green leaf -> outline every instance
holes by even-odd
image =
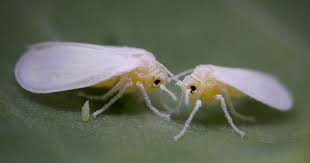
[[[275,163],[292,162],[305,162],[310,159],[309,99],[310,65],[308,6],[301,2],[253,1],[249,2],[244,0],[232,1],[221,0],[217,1],[144,1],[140,0],[124,1],[115,0],[107,1],[58,0],[54,1],[22,0],[2,1],[0,5],[1,34],[0,63],[0,144],[1,162],[153,162],[236,162],[240,163],[255,162],[271,162]],[[127,95],[116,103],[104,114],[87,122],[81,122],[81,109],[85,100],[77,96],[77,90],[44,95],[30,93],[22,89],[14,79],[14,65],[29,44],[53,40],[83,42],[100,44],[123,45],[144,48],[154,53],[156,57],[172,71],[177,73],[200,64],[211,64],[258,69],[275,75],[292,91],[295,101],[294,110],[287,112],[279,112],[251,99],[245,99],[241,101],[234,101],[238,110],[242,113],[256,117],[257,123],[248,123],[234,119],[237,126],[248,134],[244,139],[235,134],[227,123],[219,106],[205,106],[199,112],[185,136],[178,142],[173,142],[173,136],[179,132],[189,114],[189,108],[183,108],[181,113],[173,116],[170,122],[162,120],[147,109],[139,93]],[[90,101],[91,113],[101,107],[105,102]],[[159,107],[158,94],[151,95],[154,105]],[[97,90],[98,94],[103,90]]]

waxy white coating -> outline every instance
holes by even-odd
[[[293,99],[286,87],[279,82],[276,78],[266,73],[254,70],[241,68],[236,68],[224,67],[212,65],[199,65],[194,69],[193,74],[202,78],[212,78],[218,81],[230,86],[257,100],[267,105],[279,110],[285,111],[291,109],[293,104]]]
[[[15,70],[15,75],[18,82],[24,89],[34,93],[49,93],[70,90],[92,86],[98,83],[105,81],[114,77],[130,71],[140,66],[145,66],[143,62],[145,60],[152,62],[156,62],[155,57],[149,52],[143,49],[127,47],[107,46],[103,46],[81,43],[59,42],[47,42],[33,45],[29,49],[21,58],[16,65]]]

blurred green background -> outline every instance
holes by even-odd
[[[276,163],[307,162],[310,158],[309,97],[310,43],[309,1],[242,0],[194,1],[137,0],[125,1],[113,0],[109,1],[97,0],[57,0],[53,1],[37,0],[1,0],[0,5],[0,75],[0,157],[2,163],[17,162],[166,162],[172,163],[191,162],[269,162]],[[243,114],[254,115],[257,119],[257,123],[247,123],[235,119],[236,124],[247,133],[246,139],[242,139],[232,131],[219,107],[204,107],[195,118],[190,129],[183,139],[176,143],[172,139],[180,130],[190,111],[186,108],[170,122],[163,121],[147,110],[139,94],[127,95],[116,103],[112,108],[103,115],[87,123],[80,122],[80,109],[85,101],[76,96],[77,91],[73,91],[44,95],[37,95],[26,92],[18,86],[13,76],[14,64],[27,47],[33,43],[52,40],[83,42],[101,44],[124,45],[144,48],[154,53],[159,60],[175,73],[191,68],[198,64],[210,64],[254,68],[274,74],[290,88],[295,99],[295,105],[292,111],[282,113],[252,100],[238,102],[237,107]],[[104,103],[91,101],[91,111],[101,107]],[[152,99],[158,107],[158,94],[153,94]]]

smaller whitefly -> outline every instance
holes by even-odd
[[[87,100],[84,104],[81,111],[81,120],[85,122],[89,121],[90,116],[90,112],[89,101]]]
[[[175,136],[175,140],[177,140],[185,133],[191,122],[194,116],[198,112],[202,102],[209,104],[219,103],[230,125],[236,133],[242,137],[246,134],[238,128],[234,123],[231,115],[242,120],[249,121],[254,121],[254,117],[245,116],[239,113],[235,110],[231,100],[231,98],[246,96],[250,97],[277,110],[284,111],[290,110],[293,105],[293,99],[288,89],[273,76],[266,73],[255,70],[240,68],[223,67],[212,65],[200,65],[191,71],[186,73],[192,73],[186,76],[185,77],[182,82],[176,83],[180,86],[184,93],[184,98],[186,105],[190,102],[194,103],[195,106],[190,116],[186,122],[181,132]],[[185,73],[181,73],[182,75],[186,75]]]

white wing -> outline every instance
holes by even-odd
[[[249,96],[265,104],[280,110],[285,111],[291,108],[293,104],[293,100],[290,94],[286,88],[275,78],[265,73],[253,70],[236,68],[231,68],[216,66],[211,65],[214,75],[217,80],[239,90]]]
[[[140,65],[140,60],[136,57],[132,57],[133,54],[141,54],[150,53],[142,49],[125,47],[104,46],[76,43],[52,42],[47,42],[34,45],[23,55],[16,65],[15,70],[15,75],[18,82],[24,89],[36,93],[48,93],[69,90],[91,86],[103,81],[107,80],[115,76],[131,71]]]

